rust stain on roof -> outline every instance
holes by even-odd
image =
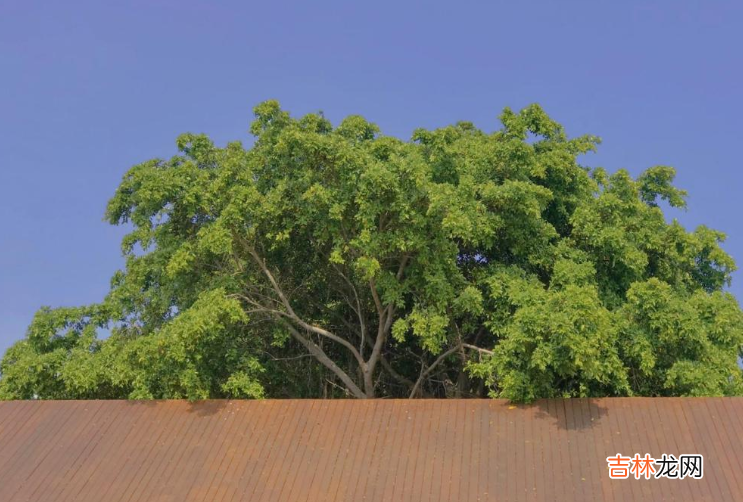
[[[500,400],[279,400],[253,401],[30,401],[0,402],[0,501],[363,501],[538,501],[743,500],[743,398],[611,398],[597,399],[544,400],[528,406],[515,406]],[[618,453],[625,455],[704,454],[704,479],[610,480],[605,458]]]

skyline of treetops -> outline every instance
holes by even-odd
[[[743,375],[738,365],[743,339],[743,314],[734,296],[727,291],[736,263],[720,246],[726,236],[704,225],[688,232],[676,219],[667,220],[662,207],[685,208],[687,192],[674,186],[675,169],[656,165],[633,177],[625,169],[612,172],[580,165],[579,157],[598,148],[599,138],[589,135],[572,137],[536,103],[516,112],[506,108],[500,116],[502,128],[488,134],[467,121],[432,130],[416,129],[409,141],[383,135],[377,126],[354,114],[334,126],[320,112],[295,119],[274,100],[256,106],[250,149],[238,141],[217,148],[206,135],[186,133],[177,138],[178,155],[137,164],[126,173],[105,210],[108,223],[132,227],[121,243],[125,267],[113,273],[110,292],[97,303],[78,307],[40,308],[23,338],[10,347],[0,363],[0,399],[117,399],[312,397],[500,397],[523,403],[546,397],[653,396],[718,396],[743,394]]]

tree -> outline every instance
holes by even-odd
[[[612,174],[579,165],[578,157],[594,150],[599,140],[591,135],[572,138],[537,105],[501,114],[502,129],[490,135],[465,122],[432,131],[419,129],[408,142],[380,134],[378,128],[357,115],[346,118],[335,129],[320,113],[294,119],[271,100],[255,108],[254,145],[246,150],[238,141],[219,149],[205,135],[185,134],[177,139],[179,154],[169,160],[155,159],[130,168],[108,205],[106,217],[111,224],[129,224],[133,229],[121,242],[127,265],[113,276],[110,293],[100,303],[82,308],[40,309],[24,338],[8,350],[0,366],[1,398],[157,398],[353,396],[449,396],[488,395],[522,401],[553,396],[653,395],[731,395],[743,392],[737,360],[743,343],[743,314],[733,296],[723,291],[735,264],[719,245],[725,236],[703,226],[689,233],[675,220],[667,224],[659,203],[683,208],[686,192],[673,187],[674,169],[655,166],[633,180],[625,170]]]

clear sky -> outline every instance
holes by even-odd
[[[678,168],[678,185],[690,191],[689,210],[670,213],[690,229],[703,222],[730,235],[725,248],[743,267],[743,225],[740,220],[743,180],[740,149],[743,108],[743,2],[509,2],[337,2],[194,2],[190,1],[46,2],[0,0],[0,353],[21,336],[39,305],[80,305],[101,299],[112,273],[123,264],[118,243],[125,230],[102,222],[104,207],[127,168],[143,160],[173,155],[175,136],[186,131],[207,133],[218,143],[247,138],[252,106],[273,97],[295,115],[321,110],[335,123],[348,114],[361,114],[380,125],[384,133],[408,138],[415,127],[431,128],[466,119],[489,131],[498,128],[497,116],[504,106],[518,108],[537,101],[573,135],[592,133],[604,138],[598,154],[584,158],[585,164],[614,170],[625,167],[635,174],[652,165],[665,164]],[[737,272],[731,290],[743,300],[743,274]]]

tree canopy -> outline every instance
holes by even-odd
[[[342,397],[490,396],[522,401],[555,396],[609,396],[734,395],[743,393],[742,373],[737,363],[743,342],[743,315],[734,297],[724,290],[736,265],[720,247],[725,235],[703,226],[689,233],[675,220],[668,222],[660,206],[684,207],[686,192],[673,186],[674,168],[656,165],[634,179],[625,169],[612,174],[579,165],[579,157],[597,148],[598,137],[571,137],[536,104],[517,112],[503,110],[500,129],[489,134],[465,122],[434,130],[417,129],[409,142],[387,136],[360,116],[348,116],[336,128],[320,113],[293,119],[276,101],[256,106],[250,149],[235,141],[220,149],[204,135],[184,134],[177,139],[178,155],[168,160],[154,159],[130,168],[107,206],[106,220],[132,228],[122,243],[126,267],[113,275],[109,294],[97,304],[75,308],[41,308],[23,338],[8,350],[0,365],[0,398],[73,398]]]

